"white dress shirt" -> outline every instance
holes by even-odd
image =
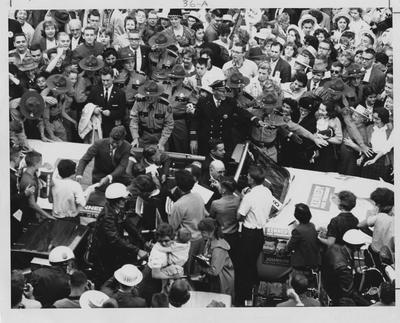
[[[370,140],[373,151],[376,152],[386,151],[388,143],[387,142],[388,140],[386,130],[387,132],[387,125],[382,126],[384,127],[379,128],[376,126],[373,127],[373,129]]]

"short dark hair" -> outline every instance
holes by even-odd
[[[188,168],[189,168],[192,175],[196,180],[200,179],[200,178],[202,174],[202,172],[201,168],[193,164],[192,164],[187,167]]]
[[[372,95],[377,95],[377,93],[375,89],[369,84],[366,84],[364,88],[363,94],[365,99],[369,96]]]
[[[91,16],[95,16],[100,17],[100,14],[99,10],[95,9],[91,9],[93,10],[90,10],[88,14],[88,18]]]
[[[202,49],[201,48],[200,54],[200,58],[203,54],[207,54],[210,58],[213,57],[213,52],[211,48],[207,47],[206,47]]]
[[[111,55],[113,55],[117,58],[118,58],[118,54],[116,50],[114,49],[116,48],[108,47],[110,48],[106,48],[103,53],[102,56],[104,59]]]
[[[16,33],[13,38],[14,42],[16,38],[17,37],[21,36],[25,38],[26,41],[27,39],[27,38],[25,34],[23,33]]]
[[[186,193],[186,192],[190,192],[193,187],[195,183],[193,176],[189,171],[185,170],[179,170],[175,172],[175,178],[177,187]]]
[[[295,79],[296,80],[302,83],[304,88],[307,84],[308,80],[306,73],[302,72],[303,71],[300,71],[296,72],[296,73],[294,77]]]
[[[205,58],[200,57],[199,59],[198,57],[196,64],[203,65],[203,66],[207,66],[208,60]]]
[[[13,270],[11,276],[11,306],[14,307],[19,304],[22,300],[22,297],[25,283],[24,278],[22,271],[18,270]]]
[[[156,232],[155,235],[157,240],[162,237],[167,236],[171,238],[171,240],[174,239],[174,235],[175,235],[173,227],[170,224],[166,223],[162,223],[156,228]]]
[[[373,110],[373,113],[377,113],[378,115],[378,116],[384,124],[388,124],[390,120],[390,115],[388,110],[383,107],[378,107]]]
[[[42,51],[42,50],[39,44],[35,44],[30,46],[30,51],[34,51],[38,50]]]
[[[312,216],[311,212],[308,206],[309,205],[307,205],[303,203],[299,203],[295,205],[294,217],[301,223],[309,223],[310,220]]]
[[[136,25],[136,19],[135,17],[131,15],[127,15],[124,20],[124,29],[126,26],[126,22],[129,20],[133,20],[135,23],[135,27]]]
[[[381,52],[377,52],[375,56],[375,62],[379,62],[384,65],[386,66],[388,64],[389,58],[385,53]]]
[[[231,193],[235,192],[236,188],[237,188],[237,184],[233,177],[223,176],[222,178],[221,176],[220,183],[221,187],[223,187],[225,188]]]
[[[371,48],[368,48],[364,50],[364,53],[370,54],[374,56],[375,58],[376,54],[375,50]]]
[[[307,278],[304,274],[297,272],[291,276],[291,279],[290,284],[297,294],[302,294],[306,292],[308,288],[309,282]]]
[[[63,178],[67,178],[72,175],[75,174],[76,170],[76,163],[73,161],[69,159],[63,159],[61,160],[60,160],[57,166],[57,168],[59,175]]]
[[[203,231],[215,233],[214,234],[217,239],[224,237],[223,236],[220,224],[214,219],[210,217],[209,217],[202,219],[197,226],[199,231]]]
[[[373,192],[371,193],[370,198],[378,206],[379,212],[385,213],[389,213],[392,209],[394,205],[394,192],[391,190],[387,188],[378,188]]]
[[[264,183],[265,177],[265,173],[262,167],[258,165],[253,165],[249,167],[248,175],[252,178],[257,185],[260,185]]]
[[[27,152],[25,156],[25,161],[27,166],[30,167],[34,166],[39,163],[42,158],[42,154],[38,152],[33,150],[34,151]]]
[[[356,202],[357,198],[352,192],[348,191],[342,191],[338,193],[339,203],[338,207],[340,208],[338,209],[343,209],[346,211],[350,211],[356,206]]]
[[[85,273],[79,270],[75,270],[70,276],[70,283],[71,287],[80,287],[86,284],[87,282],[87,277]]]
[[[132,181],[131,185],[129,185],[127,189],[131,192],[133,187],[133,189],[137,189],[142,193],[149,193],[155,190],[156,189],[156,185],[152,179],[149,175],[143,174],[145,175],[139,175],[135,178]]]
[[[143,150],[143,158],[148,159],[155,155],[157,153],[158,149],[156,145],[147,145]]]
[[[230,29],[229,24],[225,23],[221,23],[218,27],[217,30],[218,36],[223,35],[229,35],[230,33]]]
[[[279,42],[277,41],[273,41],[271,45],[271,47],[274,46],[279,46],[280,50],[281,53],[283,49],[283,45]]]
[[[164,293],[156,293],[152,295],[151,303],[151,307],[156,308],[161,308],[168,307],[168,295],[167,295]]]
[[[338,61],[334,61],[331,66],[332,67],[340,67],[343,71],[343,66],[344,68],[343,64]]]
[[[112,68],[108,66],[104,66],[100,71],[100,75],[111,75],[111,77],[114,77],[114,72]]]
[[[199,22],[197,22],[193,24],[191,28],[191,29],[195,31],[195,32],[201,29],[204,29],[204,27],[203,23]]]
[[[126,133],[125,127],[121,125],[119,126],[115,126],[110,132],[110,138],[113,138],[115,140],[121,140],[125,139]]]
[[[242,42],[235,42],[233,46],[240,47],[241,47],[244,54],[246,51],[246,43]]]
[[[209,150],[211,151],[217,149],[217,146],[224,143],[222,140],[223,139],[214,138],[212,139],[210,139],[208,143],[209,145]]]
[[[169,303],[175,307],[180,307],[187,302],[190,298],[190,286],[186,280],[182,279],[178,279],[173,283],[170,289],[169,294]]]
[[[330,34],[323,28],[319,28],[314,31],[314,36],[318,36],[319,34],[323,34],[325,38],[325,39],[329,39],[330,38]]]
[[[298,53],[298,46],[293,42],[286,42],[284,46],[284,49],[286,49],[286,47],[292,47],[294,52],[293,55],[293,57],[296,57]]]
[[[388,305],[389,305],[395,301],[395,283],[393,282],[383,282],[380,284],[379,291],[380,289],[379,294],[380,300],[383,304]]]

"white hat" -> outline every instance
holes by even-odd
[[[273,33],[272,35],[272,30],[269,28],[261,28],[260,31],[253,37],[258,38],[263,40],[268,39],[276,39],[276,37]]]
[[[298,26],[301,30],[302,29],[302,25],[305,20],[312,20],[314,23],[314,27],[317,27],[318,26],[317,19],[313,16],[312,15],[307,13],[308,14],[305,14],[299,19]]]
[[[104,302],[108,300],[109,298],[106,294],[100,291],[94,290],[88,290],[83,293],[80,297],[79,301],[80,307],[84,309],[95,308],[101,308]]]
[[[228,21],[233,22],[233,18],[232,15],[228,14],[224,14],[222,17],[222,21]]]
[[[132,287],[135,286],[141,282],[143,278],[143,275],[139,269],[135,266],[131,264],[126,264],[114,272],[114,276],[117,281],[122,284],[128,286]]]
[[[126,186],[120,183],[113,183],[108,186],[105,192],[105,196],[108,200],[109,199],[126,198],[129,194],[129,192],[126,187]]]
[[[344,241],[349,244],[355,245],[370,244],[372,240],[372,238],[361,231],[357,229],[351,229],[347,231],[346,231],[344,235],[343,236],[343,241]]]
[[[370,115],[367,109],[363,106],[359,104],[356,108],[350,107],[350,109],[354,112],[355,112],[360,115],[368,119],[369,119]]]
[[[303,55],[299,54],[295,59],[295,63],[297,63],[301,65],[306,67],[311,68],[311,66],[309,64],[310,60],[309,62],[309,58],[307,55],[307,57]]]
[[[52,263],[58,263],[67,261],[75,258],[73,251],[68,247],[66,246],[59,246],[57,247],[56,247],[52,250],[51,251],[49,255],[49,262]]]
[[[312,46],[309,45],[304,48],[304,49],[308,51],[314,58],[316,57],[317,53],[316,49]]]

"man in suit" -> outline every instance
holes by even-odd
[[[79,45],[84,42],[84,40],[82,36],[82,24],[80,20],[78,19],[71,19],[68,24],[70,29],[71,35],[70,49],[73,50]]]
[[[111,130],[109,138],[101,139],[97,141],[91,146],[80,160],[77,168],[76,179],[79,183],[82,179],[84,171],[89,162],[94,158],[94,165],[92,175],[92,183],[98,183],[102,186],[115,182],[120,182],[126,185],[130,184],[130,181],[126,173],[131,146],[125,139],[126,131],[123,126],[117,126]]]
[[[240,118],[248,119],[258,125],[259,119],[244,109],[239,108],[233,98],[227,97],[227,91],[224,81],[216,81],[210,86],[213,91],[213,95],[208,95],[204,97],[200,97],[195,110],[190,130],[190,145],[192,153],[198,153],[206,156],[209,154],[208,143],[210,139],[222,139],[228,156],[233,150],[232,130],[233,124],[233,113],[238,114]]]
[[[102,86],[94,86],[88,98],[88,103],[92,103],[98,106],[93,113],[102,115],[102,129],[104,138],[108,137],[112,128],[115,126],[121,125],[126,112],[126,97],[122,90],[113,85],[114,77],[114,71],[109,67],[105,67],[100,71],[102,83]]]
[[[277,72],[279,72],[279,76],[282,84],[283,83],[290,82],[291,78],[291,67],[288,62],[287,62],[281,58],[281,54],[283,49],[283,45],[276,41],[271,44],[270,56],[271,58],[271,63],[272,77],[277,77]]]
[[[138,73],[140,71],[148,75],[150,71],[149,66],[149,59],[150,47],[144,45],[140,45],[141,41],[141,37],[138,30],[134,30],[127,33],[129,42],[129,46],[127,46],[133,54],[135,58],[135,69]]]
[[[381,71],[379,67],[374,63],[376,52],[371,48],[364,50],[361,57],[363,69],[364,69],[365,73],[363,81],[368,83],[372,86],[376,93],[380,93],[383,91],[385,84],[385,73]]]

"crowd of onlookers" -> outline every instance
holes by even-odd
[[[49,254],[50,267],[35,270],[27,283],[19,271],[12,273],[12,307],[178,307],[189,304],[195,289],[231,295],[233,305],[242,306],[250,299],[257,280],[257,258],[264,245],[264,227],[272,206],[272,192],[264,185],[265,171],[256,164],[247,169],[247,185],[239,185],[233,178],[231,155],[236,145],[248,140],[279,165],[383,180],[393,184],[393,77],[392,12],[387,8],[282,9],[204,9],[189,11],[183,9],[41,10],[15,10],[9,14],[9,75],[11,214],[22,210],[22,217],[12,216],[11,237],[14,243],[31,223],[46,219],[77,218],[94,191],[83,191],[81,181],[86,166],[94,159],[92,181],[105,196],[106,204],[91,229],[88,262],[95,270],[89,281],[84,270],[77,270],[71,250],[60,247]],[[357,198],[348,190],[338,193],[340,214],[332,219],[326,232],[313,226],[308,205],[296,204],[295,216],[299,224],[293,232],[287,247],[293,269],[288,293],[289,301],[280,306],[321,306],[320,302],[307,296],[311,270],[321,270],[323,285],[333,305],[368,305],[353,285],[354,251],[365,242],[358,228],[375,226],[369,251],[376,267],[382,269],[382,246],[394,253],[393,191],[378,188],[371,196],[378,213],[361,222],[351,213]],[[60,142],[92,144],[78,164],[68,159],[59,160],[50,186],[51,214],[36,203],[41,190],[37,173],[44,161],[40,152],[32,150],[28,139],[37,139],[47,143]],[[175,172],[173,189],[167,185],[172,162],[165,151],[205,156],[205,160],[194,162]],[[383,283],[380,288],[381,303],[393,303],[394,285]],[[156,230],[153,243],[146,241],[140,231]],[[141,156],[133,154],[131,148],[144,148]],[[223,306],[215,298],[209,306]],[[206,198],[199,194],[205,190],[211,194]]]

